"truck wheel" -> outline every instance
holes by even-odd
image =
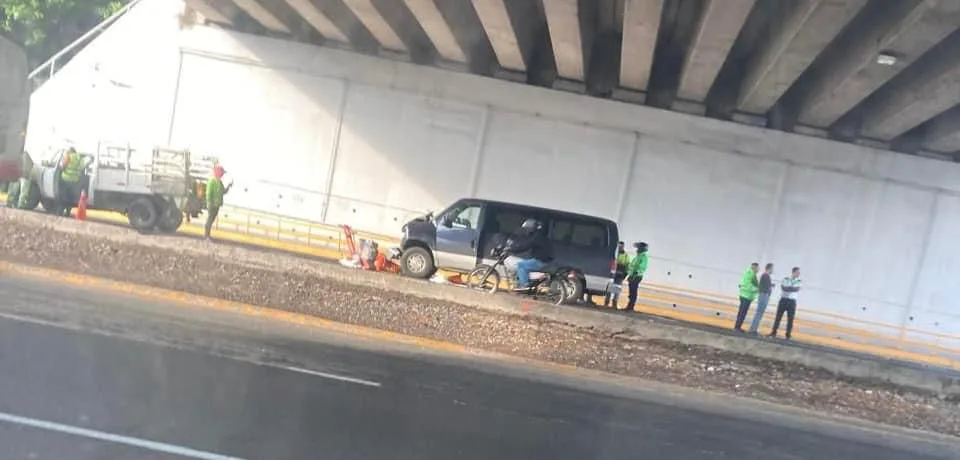
[[[144,196],[133,201],[127,209],[128,220],[131,226],[141,232],[146,232],[156,225],[159,217],[156,205],[149,199]]]
[[[401,271],[404,276],[423,279],[429,278],[436,271],[435,268],[433,258],[429,251],[419,246],[412,246],[403,251],[400,261]]]
[[[158,230],[165,233],[172,233],[176,232],[183,222],[183,214],[179,208],[173,202],[164,202],[161,213],[156,224]]]
[[[41,198],[41,193],[39,187],[36,183],[31,183],[31,184],[28,190],[25,205],[23,209],[30,210],[35,210],[39,206]]]

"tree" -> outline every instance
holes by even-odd
[[[121,8],[127,2],[124,0],[0,0],[0,30],[25,46],[32,67],[35,67],[48,59]]]

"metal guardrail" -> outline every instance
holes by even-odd
[[[229,206],[223,206],[214,229],[232,231],[253,236],[273,238],[284,242],[297,242],[313,247],[336,249],[341,252],[346,248],[344,236],[341,227],[299,219],[290,218],[270,213]],[[382,246],[399,245],[399,239],[367,232],[356,231],[356,237],[375,241]]]

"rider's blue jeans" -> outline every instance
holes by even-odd
[[[546,264],[536,259],[531,258],[529,259],[525,259],[519,260],[516,264],[517,279],[519,288],[525,288],[529,286],[530,282],[529,276],[530,272],[538,270],[544,267]]]

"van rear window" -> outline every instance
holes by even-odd
[[[555,242],[573,246],[591,249],[604,249],[609,247],[609,235],[606,225],[596,222],[582,219],[555,217],[553,220],[550,231],[550,239]]]

